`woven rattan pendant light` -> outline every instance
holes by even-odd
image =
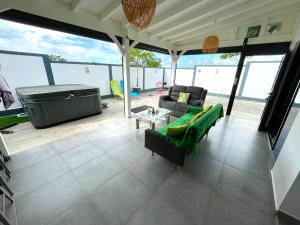
[[[208,54],[214,53],[217,52],[219,45],[219,38],[216,36],[209,36],[207,37],[206,37],[203,43],[202,50],[203,53]]]
[[[143,29],[147,28],[151,21],[155,13],[156,7],[156,0],[121,0],[122,5],[124,13],[129,23],[141,29]]]

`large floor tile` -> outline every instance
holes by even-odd
[[[253,156],[250,156],[237,151],[231,150],[232,151],[229,151],[225,164],[230,166],[236,168],[236,169],[244,171],[262,180],[270,182],[270,172],[268,166],[268,158],[261,158]]]
[[[123,144],[109,152],[108,153],[109,157],[110,157],[117,162],[123,167],[126,168],[132,164],[134,162],[140,158],[147,153],[149,153],[150,152],[146,151],[142,145],[143,144],[136,141],[130,141]]]
[[[266,137],[259,135],[259,133],[249,133],[238,130],[237,130],[236,134],[235,132],[234,140],[239,142],[246,143],[252,145],[256,145],[267,148],[267,141]]]
[[[221,174],[223,164],[221,162],[208,158],[203,155],[199,154],[195,156],[188,156],[185,161],[185,164],[181,172],[187,177],[193,179],[195,183],[196,182],[202,184],[204,184],[215,187]]]
[[[11,179],[12,183],[12,187],[16,196],[26,193],[35,189],[69,172],[68,170],[63,162],[60,157],[56,156],[46,160],[45,160],[32,166],[16,171],[13,175]]]
[[[104,219],[107,224],[120,225],[126,224],[130,218],[134,215],[141,205],[150,197],[151,193],[150,189],[137,178],[128,172],[124,171],[124,172],[114,178],[105,184],[95,192],[89,196],[96,205],[98,209],[103,216]]]
[[[12,156],[11,165],[11,169],[12,171],[16,171],[27,167],[42,161],[50,158],[56,155],[56,153],[53,149],[53,146],[50,144],[45,144],[22,152],[15,154]]]
[[[94,206],[93,202],[92,204],[88,199],[82,199],[77,203],[69,209],[56,218],[48,224],[46,225],[106,225],[104,222],[102,217]]]
[[[217,187],[218,190],[224,193],[229,197],[238,199],[244,203],[254,208],[270,215],[274,214],[274,204],[272,192],[272,188],[270,184],[254,177],[244,172],[235,169],[230,167],[225,166],[223,170],[219,181]]]
[[[139,210],[133,217],[128,224],[129,225],[164,225],[195,225],[196,223],[191,222],[189,218],[188,217],[184,217],[180,212],[174,209],[159,197],[155,196],[150,200],[143,205]]]
[[[88,138],[86,139],[91,140],[102,138],[106,138],[110,136],[109,135],[113,132],[110,129],[105,126],[101,125],[99,126],[98,126],[94,128],[90,129],[85,132],[84,131],[84,135]]]
[[[237,137],[235,137],[232,142],[230,146],[230,148],[236,151],[238,151],[244,154],[246,154],[250,157],[254,157],[267,158],[266,145],[261,142],[262,141],[257,141],[254,139],[247,141],[249,140],[240,139]]]
[[[92,160],[80,167],[72,171],[76,178],[82,186],[84,190],[85,190],[89,193],[91,193],[111,179],[113,177],[120,173],[120,172],[124,170],[121,166],[106,155],[101,155],[96,158]]]
[[[93,159],[99,155],[103,154],[103,152],[102,151],[98,149],[99,148],[92,143],[88,142],[87,142],[72,149],[63,153],[60,155],[67,166],[70,170],[72,170],[84,164]]]
[[[54,142],[52,142],[52,146],[53,146],[56,152],[61,153],[66,151],[83,144],[84,143],[88,142],[89,139],[84,135],[82,134],[77,134],[59,140]]]
[[[203,138],[200,143],[203,142],[216,142],[214,143],[222,144],[224,146],[229,147],[233,139],[233,135],[224,135],[226,134],[226,130],[221,130],[212,132],[212,128],[210,133],[209,131],[209,133],[208,136]]]
[[[190,179],[184,176],[184,174],[178,172],[171,177],[166,180],[164,184],[160,187],[156,193],[170,205],[184,216],[191,219],[193,221],[198,224],[202,219],[203,214],[206,208],[209,201],[210,197],[213,192],[212,189],[207,186],[199,184],[194,182]]]
[[[92,140],[92,141],[100,150],[104,152],[108,152],[118,147],[124,143],[128,141],[129,140],[123,140],[125,139],[120,137],[120,138],[107,137],[103,137],[101,138],[97,138]]]
[[[128,169],[137,177],[150,187],[150,188],[155,189],[167,179],[171,174],[176,173],[176,166],[172,163],[163,158],[158,155],[154,155],[153,157],[149,150],[149,153],[144,156],[131,165]]]
[[[211,159],[216,160],[222,163],[225,161],[227,154],[229,150],[229,146],[227,145],[223,145],[222,143],[218,143],[210,141],[202,141],[204,142],[200,142],[198,146],[198,151],[200,155],[203,155]]]
[[[66,210],[71,208],[77,201],[84,197],[77,181],[70,175],[66,175],[48,184],[25,195],[16,198],[16,204],[18,221],[19,225],[43,225],[48,223],[61,214]]]
[[[262,213],[244,204],[237,200],[216,192],[213,196],[208,206],[201,224],[206,225],[255,225],[253,224],[260,225],[276,225],[273,217]]]

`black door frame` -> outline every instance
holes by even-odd
[[[236,95],[236,93],[240,79],[246,56],[246,47],[248,42],[248,38],[245,38],[243,43],[243,47],[241,52],[239,62],[237,68],[235,77],[230,96],[226,112],[226,115],[230,115],[231,113],[234,102]]]
[[[272,150],[276,144],[281,132],[283,128],[289,113],[293,105],[300,86],[300,68],[299,64],[300,56],[300,42],[298,42],[292,51],[287,54],[280,68],[277,79],[271,94],[269,100],[266,105],[259,129],[259,130],[263,131],[267,131]]]
[[[248,38],[245,38],[243,44],[242,50],[240,52],[240,57],[236,73],[231,92],[227,108],[226,115],[231,115],[231,113],[234,102],[236,96],[236,92],[238,87],[242,71],[244,65],[245,57],[247,56],[270,55],[274,55],[287,54],[285,53],[289,50],[290,42],[287,46],[286,42],[282,43],[269,43],[271,44],[262,45],[259,47],[256,45],[248,45]]]

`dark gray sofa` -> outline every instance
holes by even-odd
[[[159,103],[159,107],[164,108],[171,110],[172,110],[171,116],[179,117],[183,115],[190,106],[202,106],[204,105],[205,97],[206,99],[207,90],[201,87],[190,86],[174,85],[175,86],[169,88],[169,90],[168,95],[166,95],[160,96]],[[190,93],[190,97],[188,103],[188,104],[181,103],[177,102],[179,97],[180,92]]]

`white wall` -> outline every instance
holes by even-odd
[[[141,67],[130,67],[130,79],[131,87],[138,87],[142,89],[143,89],[143,68]],[[137,76],[138,78],[138,86],[137,83]]]
[[[156,88],[157,86],[157,82],[163,82],[163,69],[159,68],[146,68],[145,71],[145,89],[149,89]]]
[[[266,63],[262,63],[256,62],[258,63],[252,63],[251,61],[250,65],[245,85],[242,94],[243,97],[248,97],[261,99],[265,99],[268,95],[268,94],[271,90],[273,84],[277,74],[278,68],[280,64],[280,62],[270,63],[271,62]]]
[[[9,109],[21,108],[21,103],[17,99],[17,97],[15,92],[15,88],[20,87],[32,86],[49,85],[42,57],[38,56],[15,55],[7,54],[0,54],[0,59],[1,69],[0,73],[5,77],[8,83],[16,101]],[[5,110],[2,103],[0,103],[0,111]]]
[[[175,83],[178,85],[192,86],[193,80],[194,69],[177,69],[176,72],[176,79]]]
[[[82,84],[94,86],[100,88],[101,95],[111,95],[110,89],[109,78],[109,70],[108,66],[104,65],[77,64],[51,63],[55,84]]]
[[[123,80],[122,67],[123,66],[112,66],[112,74],[113,80],[117,80],[119,82],[121,80]]]
[[[165,87],[169,87],[171,83],[171,69],[165,69],[165,73],[164,82],[166,82],[166,83]]]
[[[138,87],[142,89],[143,89],[143,68],[140,67],[139,66],[137,71],[137,67],[130,67],[130,84],[131,88],[137,86],[137,73],[138,75],[138,80],[139,78]],[[112,66],[112,74],[113,80],[117,80],[120,85],[120,81],[123,80],[122,67],[123,66]]]
[[[300,201],[300,179],[299,175],[300,171],[300,150],[299,152],[300,141],[299,137],[300,131],[300,114],[299,112],[296,118],[286,139],[284,144],[272,170],[272,176],[273,186],[276,208],[278,210],[280,210],[300,220],[300,209],[299,205]]]
[[[195,85],[196,86],[202,87],[208,90],[209,93],[213,93],[224,94],[230,95],[232,87],[236,71],[236,66],[225,66],[227,67],[221,66],[223,67],[215,66],[197,66],[196,70]]]

